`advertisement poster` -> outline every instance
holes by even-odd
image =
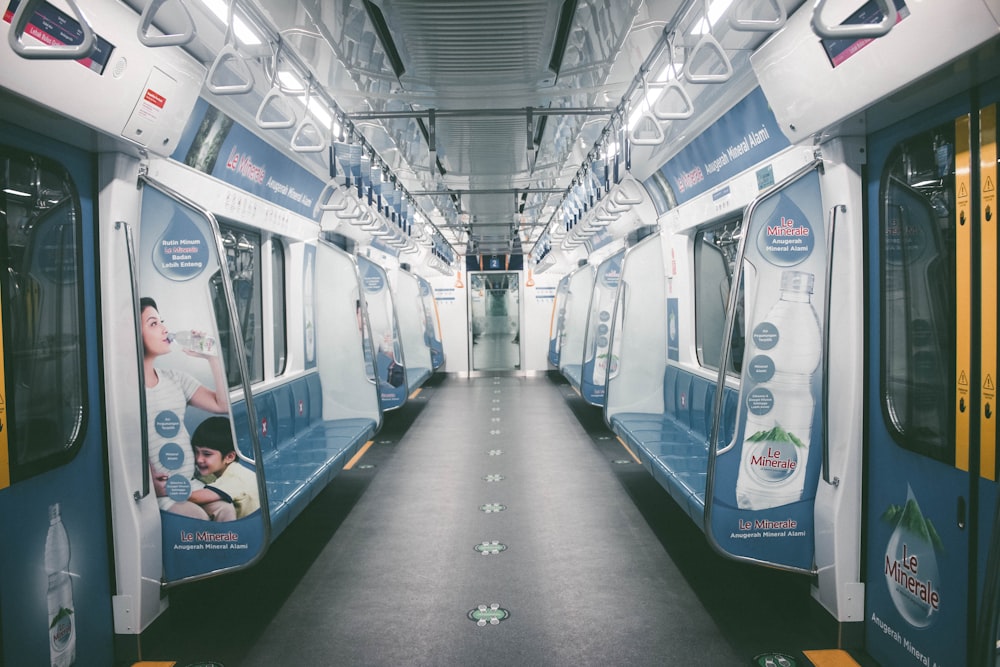
[[[606,381],[609,373],[617,373],[618,357],[611,354],[611,333],[612,313],[620,281],[624,249],[608,258],[598,267],[594,293],[592,299],[588,336],[589,344],[582,372],[581,393],[586,401],[596,404],[603,404],[606,391]]]
[[[664,165],[660,171],[670,184],[678,204],[686,202],[720,184],[788,146],[789,142],[780,129],[762,91],[756,88]],[[647,190],[653,191],[657,188],[651,185]]]
[[[408,390],[400,340],[394,312],[393,303],[386,273],[380,266],[363,257],[357,257],[364,293],[367,303],[367,311],[375,349],[375,371],[377,376],[383,410],[393,409],[402,405],[406,399]]]
[[[199,99],[172,158],[253,195],[311,219],[318,219],[323,212],[315,205],[326,184],[293,162],[216,108]]]
[[[814,170],[759,202],[745,222],[747,236],[743,268],[746,311],[746,353],[741,376],[740,401],[734,440],[716,455],[710,509],[712,538],[727,552],[795,568],[810,569],[813,563],[813,508],[821,463],[822,411],[822,315],[825,311],[826,243],[818,173]]]
[[[253,459],[252,442],[236,441],[235,432],[248,432],[246,427],[235,429],[219,341],[218,310],[226,301],[215,236],[210,224],[202,215],[154,188],[146,187],[143,192],[141,241],[139,250],[140,322],[142,332],[151,487],[159,503],[162,528],[164,579],[173,581],[247,563],[261,551],[265,537],[259,485]]]

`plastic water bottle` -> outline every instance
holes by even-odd
[[[780,297],[752,332],[753,353],[747,363],[747,376],[755,385],[746,394],[745,408],[747,416],[744,432],[742,458],[736,486],[737,506],[742,509],[758,510],[781,506],[800,500],[803,495],[815,404],[812,381],[821,359],[822,345],[819,321],[811,302],[814,283],[814,274],[790,270],[782,272]]]
[[[60,506],[58,503],[49,506],[49,526],[46,539],[44,556],[45,566],[48,581],[47,600],[49,629],[50,663],[52,667],[68,667],[74,663],[76,655],[76,623],[71,581],[69,574],[70,546],[67,534],[61,519]]]
[[[213,356],[217,354],[217,348],[216,339],[201,333],[193,331],[181,331],[168,334],[168,340],[172,343],[177,343],[183,349],[202,354]]]

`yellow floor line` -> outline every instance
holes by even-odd
[[[361,458],[374,443],[374,440],[368,440],[362,447],[349,461],[343,468],[345,470],[350,470]]]
[[[417,389],[407,398],[412,399],[413,399],[422,391],[422,387]]]
[[[837,649],[831,649],[829,650],[813,650],[803,651],[803,653],[812,663],[816,667],[860,667],[859,663],[854,660],[846,651]]]
[[[636,463],[641,465],[641,460],[637,456],[628,446],[622,439],[620,436],[616,436],[616,438],[620,444],[624,447],[629,454]]]
[[[174,661],[142,661],[133,663],[132,667],[175,667],[177,663]]]

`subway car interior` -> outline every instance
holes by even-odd
[[[218,667],[290,665],[753,665],[757,667],[1000,667],[1000,493],[996,414],[1000,308],[997,117],[1000,100],[1000,0],[0,0],[0,574],[0,667]]]

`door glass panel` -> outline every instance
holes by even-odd
[[[953,419],[955,358],[955,221],[954,124],[944,124],[899,143],[891,153],[881,177],[880,196],[880,233],[884,288],[882,292],[883,344],[882,370],[883,406],[893,437],[904,448],[944,461],[954,461]]]
[[[696,277],[695,330],[699,362],[703,367],[718,371],[728,301],[735,268],[741,232],[742,219],[736,219],[699,231],[695,238],[694,255]],[[732,333],[728,373],[738,375],[741,371],[745,343],[744,300],[742,296],[743,286],[740,282],[740,297],[737,303],[736,321]]]
[[[518,273],[479,273],[470,275],[470,310],[472,317],[472,370],[515,370],[520,368],[519,277]]]
[[[65,461],[78,446],[86,413],[82,348],[82,258],[77,247],[81,235],[79,198],[67,172],[60,165],[33,155],[0,148],[0,254],[3,272],[0,277],[4,349],[6,360],[6,387],[0,387],[0,397],[6,405],[10,462],[14,480],[34,475]]]

